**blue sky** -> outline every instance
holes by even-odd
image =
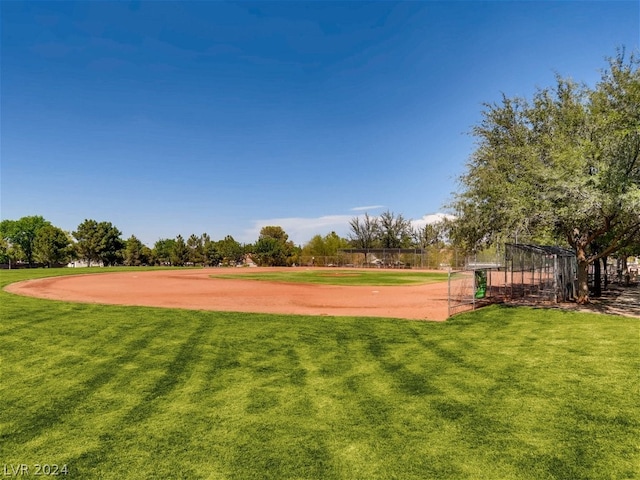
[[[638,50],[640,34],[640,1],[440,2],[251,2],[1,2],[1,218],[41,215],[63,229],[72,231],[86,218],[113,222],[127,239],[132,233],[151,247],[157,239],[208,232],[214,240],[231,234],[238,242],[255,242],[263,225],[281,225],[295,243],[304,245],[314,234],[348,233],[348,220],[365,212],[376,216],[386,209],[418,222],[444,209],[475,145],[470,128],[479,121],[483,105],[507,96],[530,96],[537,87],[552,86],[556,74],[593,84],[618,46]]]

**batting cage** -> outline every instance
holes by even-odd
[[[481,263],[468,261],[464,269],[449,272],[448,296],[449,316],[492,303],[503,302],[543,303],[568,301],[575,298],[577,265],[575,253],[571,250],[556,246],[516,244],[505,244],[503,258],[493,262]]]
[[[509,299],[527,299],[532,301],[549,302],[565,302],[574,298],[576,290],[577,263],[575,253],[571,250],[556,246],[527,245],[523,244],[505,244],[505,292]]]

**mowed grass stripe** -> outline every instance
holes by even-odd
[[[1,439],[5,441],[25,442],[42,433],[42,430],[55,424],[59,418],[71,412],[103,387],[113,381],[120,372],[119,368],[131,363],[140,355],[167,324],[167,321],[148,332],[141,331],[139,335],[132,338],[123,331],[118,335],[107,340],[112,345],[118,346],[111,349],[109,357],[102,357],[101,350],[87,351],[85,359],[78,349],[78,344],[66,347],[76,351],[61,356],[60,352],[66,348],[56,342],[51,346],[41,339],[32,338],[27,340],[30,347],[40,350],[41,360],[30,376],[24,376],[27,383],[41,385],[46,388],[51,400],[35,411],[33,416],[14,426],[13,431]],[[66,371],[83,365],[89,368],[78,370],[78,375],[66,382],[64,380]],[[10,367],[17,363],[17,359],[9,357],[7,364],[7,375],[17,375]],[[16,351],[18,350],[9,342],[9,347]],[[21,344],[26,341],[21,338]]]
[[[4,464],[45,463],[69,464],[72,478],[288,478],[455,479],[638,478],[640,424],[638,402],[639,321],[627,318],[521,308],[491,307],[441,323],[415,322],[382,319],[260,315],[75,304],[18,297],[0,293],[2,348],[0,352],[0,456]],[[5,284],[13,274],[1,273],[0,278]]]

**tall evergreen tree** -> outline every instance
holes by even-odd
[[[188,262],[189,258],[189,250],[182,236],[178,235],[175,240],[170,256],[172,265],[180,266],[184,266]]]
[[[131,235],[125,243],[124,256],[124,264],[128,266],[139,266],[147,263],[145,248],[143,244],[135,235]]]

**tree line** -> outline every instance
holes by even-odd
[[[125,240],[120,230],[110,222],[86,219],[72,232],[67,232],[53,225],[41,216],[27,216],[16,220],[3,220],[0,224],[0,263],[9,264],[24,263],[32,267],[36,265],[55,266],[64,265],[77,260],[85,261],[88,266],[99,264],[106,266],[125,265],[130,266],[153,265],[168,265],[183,266],[188,264],[209,266],[223,264],[234,265],[243,260],[245,253],[251,249],[228,236],[218,241],[212,241],[208,234],[192,235],[186,239],[180,235],[175,238],[158,239],[152,247],[145,246],[134,234]]]
[[[159,239],[152,247],[146,245],[134,235],[125,240],[120,230],[110,222],[86,219],[72,232],[64,231],[41,216],[26,216],[16,220],[4,220],[0,222],[0,263],[10,266],[22,265],[50,267],[64,265],[80,260],[89,265],[115,266],[168,265],[173,266],[200,265],[204,266],[235,265],[243,262],[248,257],[259,266],[289,266],[299,264],[302,257],[336,256],[340,249],[355,248],[423,248],[437,244],[444,245],[444,235],[445,229],[443,224],[428,225],[414,230],[411,221],[388,211],[376,217],[365,214],[363,218],[355,217],[350,221],[350,232],[347,238],[341,237],[334,232],[324,235],[316,235],[303,246],[295,246],[281,226],[266,226],[262,228],[256,242],[252,244],[241,244],[229,235],[215,242],[207,233]]]

